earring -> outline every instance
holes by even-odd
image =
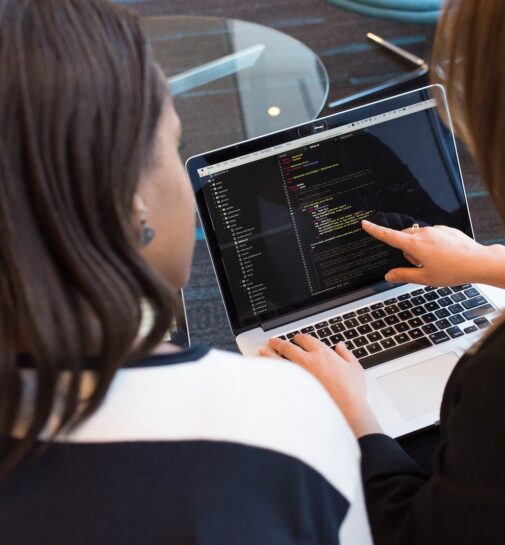
[[[141,230],[140,235],[139,242],[141,246],[146,246],[151,242],[155,235],[155,231],[149,224],[146,217],[148,210],[144,205],[140,213]]]

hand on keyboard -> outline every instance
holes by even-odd
[[[289,341],[276,338],[271,338],[267,347],[260,350],[260,356],[281,356],[301,366],[319,380],[340,408],[357,437],[369,433],[380,432],[380,428],[369,408],[366,399],[366,385],[364,371],[358,360],[346,347],[344,342],[340,342],[332,349],[322,342],[310,335],[298,334]]]

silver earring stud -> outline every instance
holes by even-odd
[[[144,206],[140,213],[140,218],[141,228],[139,242],[141,246],[146,246],[151,242],[155,235],[155,231],[149,224],[146,217],[148,209]]]

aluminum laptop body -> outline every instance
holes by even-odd
[[[446,288],[388,284],[383,275],[393,267],[410,266],[401,253],[367,236],[359,225],[364,218],[399,230],[413,225],[449,225],[474,236],[444,92],[441,86],[429,86],[275,133],[190,158],[186,166],[193,187],[201,221],[231,327],[241,353],[252,356],[274,335],[289,339],[297,332],[310,334],[331,346],[343,339],[366,369],[369,402],[386,433],[398,437],[438,422],[442,394],[448,378],[460,356],[480,338],[505,305],[505,290],[469,285]]]

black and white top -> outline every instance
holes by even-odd
[[[10,545],[159,545],[288,545],[372,544],[361,489],[358,445],[338,409],[320,384],[305,371],[290,363],[242,356],[196,346],[183,353],[153,356],[134,368],[120,369],[100,410],[70,435],[61,438],[38,456],[30,458],[0,482],[0,542]],[[83,384],[83,396],[94,380],[90,372]],[[32,371],[26,369],[24,378],[29,388]],[[48,432],[58,422],[57,407]]]

